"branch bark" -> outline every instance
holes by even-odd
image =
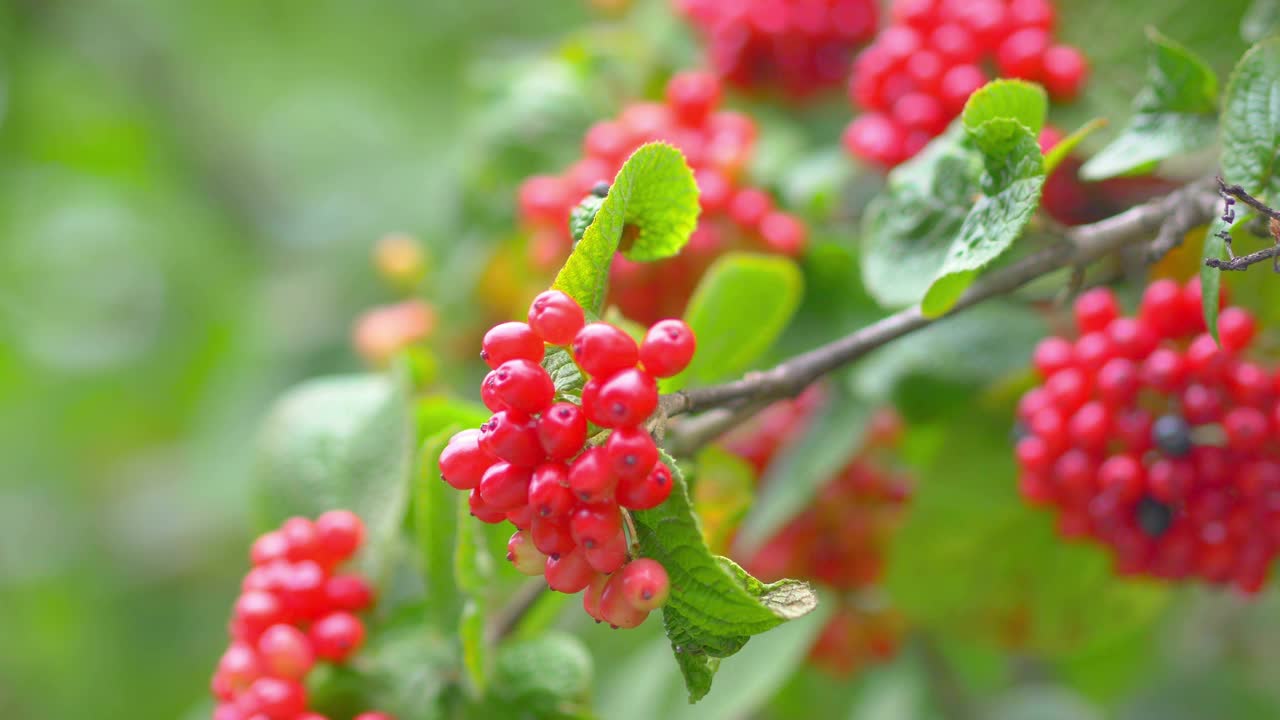
[[[687,455],[750,416],[741,408],[758,408],[773,401],[795,395],[826,374],[848,364],[887,343],[992,298],[1011,293],[1035,279],[1064,268],[1085,266],[1125,247],[1149,242],[1145,258],[1151,263],[1178,245],[1189,230],[1208,221],[1215,214],[1219,199],[1214,181],[1201,179],[1167,195],[1098,222],[1068,229],[1063,241],[984,276],[964,293],[950,312],[938,318],[925,317],[918,306],[905,309],[818,348],[796,356],[771,369],[747,374],[741,379],[717,385],[686,390],[661,397],[660,406],[667,416],[713,411],[672,428],[667,442]]]

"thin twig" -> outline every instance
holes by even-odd
[[[991,298],[1011,293],[1033,280],[1066,267],[1087,265],[1124,247],[1147,241],[1158,232],[1157,242],[1172,247],[1193,227],[1212,218],[1218,200],[1211,183],[1199,180],[1172,193],[1096,223],[1071,228],[1063,241],[987,275],[971,286],[944,317],[948,317]],[[927,326],[941,318],[925,317],[917,305],[899,312],[767,370],[750,373],[736,381],[682,391],[661,397],[660,406],[667,417],[716,409],[746,401],[753,406],[796,395],[823,375],[850,363],[882,345]],[[684,430],[674,426],[667,442],[679,445],[687,451],[698,443],[717,437],[744,418],[738,413],[719,413],[694,425],[694,442],[674,437]]]
[[[1242,186],[1237,184],[1229,185],[1219,176],[1215,178],[1218,188],[1220,192],[1238,199],[1263,215],[1271,219],[1280,220],[1280,212],[1249,194]]]
[[[546,581],[540,577],[530,579],[520,586],[507,604],[486,628],[486,642],[491,645],[511,635],[523,619],[533,608],[548,588]]]
[[[1263,250],[1246,255],[1234,257],[1225,261],[1214,258],[1205,259],[1205,265],[1225,271],[1242,271],[1253,265],[1266,260],[1280,258],[1280,245],[1274,245]]]

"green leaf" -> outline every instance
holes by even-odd
[[[552,631],[532,639],[507,643],[498,649],[493,676],[492,691],[495,696],[525,714],[541,717],[574,706],[582,707],[588,704],[593,674],[592,657],[579,639],[569,634]]]
[[[980,182],[981,195],[968,213],[940,268],[921,302],[921,312],[930,317],[937,317],[949,311],[980,270],[1001,256],[1019,236],[1038,206],[1045,177],[1044,162],[1035,135],[1016,119],[996,118],[985,122],[968,132],[982,154],[984,169]]]
[[[697,481],[692,492],[695,512],[702,524],[704,537],[709,548],[714,552],[723,551],[743,518],[751,507],[757,478],[755,470],[751,465],[736,455],[714,445],[710,445],[699,452],[695,460]]]
[[[1250,5],[1241,20],[1240,32],[1242,37],[1248,42],[1253,43],[1261,40],[1277,32],[1280,27],[1280,0],[1254,0]]]
[[[1217,127],[1218,80],[1212,69],[1201,59],[1189,50],[1149,28],[1146,34],[1151,48],[1146,83],[1134,100],[1135,115],[1120,135],[1087,162],[1080,171],[1084,179],[1097,180],[1132,173],[1165,159],[1206,148],[1213,142]]]
[[[849,394],[844,383],[836,383],[830,388],[822,406],[797,440],[787,445],[766,471],[761,484],[761,490],[738,534],[735,545],[744,554],[752,554],[779,529],[810,504],[825,485],[836,477],[863,444],[863,431],[870,414],[868,405]]]
[[[453,576],[453,541],[457,521],[455,507],[457,491],[441,480],[439,468],[439,454],[460,426],[452,425],[444,428],[425,441],[419,455],[419,472],[415,482],[412,500],[415,536],[427,594],[427,607],[430,615],[452,625],[458,611],[458,599]]]
[[[1020,80],[995,80],[973,93],[967,102],[961,116],[962,123],[968,132],[975,132],[992,119],[1011,119],[1020,123],[1034,135],[1038,135],[1044,124],[1048,109],[1048,99],[1043,87]]]
[[[671,469],[674,486],[668,500],[657,508],[633,513],[642,554],[663,563],[671,579],[672,594],[663,610],[664,626],[685,679],[691,702],[696,702],[709,690],[719,659],[732,655],[742,648],[751,637],[811,611],[817,606],[817,597],[807,583],[791,580],[764,585],[726,558],[712,555],[705,544],[698,519],[693,512],[684,478],[675,462],[664,454],[662,459]]]
[[[1217,298],[1220,292],[1222,270],[1210,267],[1203,262],[1210,259],[1227,260],[1226,242],[1218,233],[1225,231],[1229,232],[1231,227],[1219,216],[1210,223],[1202,248],[1202,260],[1199,270],[1203,298]],[[1217,302],[1202,302],[1202,311],[1208,332],[1217,342],[1218,338],[1218,322],[1219,306]],[[1247,219],[1238,217],[1237,222],[1242,225]]]
[[[606,292],[609,266],[626,230],[631,244],[623,250],[625,256],[634,261],[651,261],[673,256],[683,247],[696,225],[699,209],[697,188],[692,172],[678,149],[663,143],[649,143],[636,150],[619,171],[596,215],[556,278],[553,287],[570,295],[594,318],[601,312]]]
[[[1095,131],[1106,125],[1105,119],[1095,118],[1082,126],[1052,147],[1044,156],[1045,171],[1047,175],[1052,174],[1059,164],[1069,156],[1081,142]]]
[[[1280,47],[1280,38],[1272,38],[1256,45],[1243,56],[1232,73],[1225,91],[1222,116],[1223,174],[1227,182],[1242,185],[1247,191],[1265,201],[1275,201],[1280,194],[1280,178],[1276,177],[1277,164],[1280,159]]]
[[[413,423],[402,384],[386,375],[353,375],[311,380],[287,392],[271,410],[260,437],[256,470],[258,494],[266,525],[274,526],[293,514],[314,517],[327,510],[342,508],[356,512],[366,524],[368,541],[359,561],[366,573],[381,583],[389,570],[389,556],[407,511],[415,449]]]
[[[675,391],[690,383],[704,384],[741,374],[769,348],[790,321],[801,299],[803,280],[799,269],[791,260],[782,257],[742,253],[730,253],[721,257],[708,269],[691,298],[685,317],[697,340],[697,350],[688,369],[663,383],[664,392]]]
[[[581,392],[585,382],[585,378],[568,350],[562,347],[548,348],[542,364],[552,378],[558,399],[580,403]]]
[[[458,659],[451,639],[415,626],[390,632],[373,634],[370,646],[361,652],[362,685],[367,688],[368,700],[373,706],[402,720],[433,720],[444,717],[442,697],[456,675]]]
[[[484,639],[485,614],[483,604],[485,592],[493,574],[492,559],[488,553],[481,524],[471,517],[467,493],[457,493],[456,538],[454,548],[454,577],[456,585],[464,599],[459,619],[459,631],[463,662],[470,685],[480,694],[485,690],[487,652]]]

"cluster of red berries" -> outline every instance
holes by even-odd
[[[365,580],[357,574],[337,574],[334,569],[353,555],[363,542],[364,526],[357,514],[338,509],[321,515],[314,521],[299,516],[286,520],[279,529],[265,533],[254,542],[251,551],[252,568],[245,576],[230,625],[231,643],[220,660],[212,680],[212,690],[219,703],[213,714],[213,720],[325,720],[323,715],[309,711],[304,679],[319,660],[341,665],[363,644],[366,629],[355,613],[370,607],[373,593]],[[367,711],[355,720],[391,720],[390,715]]]
[[[680,149],[695,173],[701,207],[700,222],[679,256],[652,263],[631,262],[619,253],[611,264],[609,302],[618,306],[627,317],[647,324],[682,315],[689,297],[711,261],[728,250],[743,249],[798,256],[807,244],[807,227],[796,217],[776,209],[772,197],[763,190],[740,184],[739,177],[751,154],[756,134],[755,122],[743,114],[717,109],[722,92],[718,79],[706,72],[685,72],[673,76],[666,87],[666,103],[641,102],[627,106],[615,120],[602,121],[589,128],[584,141],[584,157],[559,176],[541,175],[527,178],[519,190],[519,213],[530,234],[531,264],[548,273],[558,267],[572,250],[573,241],[569,226],[571,210],[589,193],[607,194],[608,184],[632,152],[645,143],[662,140]]]
[[[704,36],[708,63],[726,83],[748,90],[775,87],[794,97],[801,97],[836,86],[843,80],[856,48],[874,36],[878,22],[877,0],[683,0],[675,0],[676,9]]]
[[[1198,578],[1256,593],[1264,584],[1280,538],[1280,377],[1245,356],[1257,331],[1251,313],[1231,306],[1219,314],[1220,347],[1204,329],[1199,278],[1183,286],[1169,279],[1149,284],[1136,316],[1123,316],[1113,292],[1103,287],[1081,294],[1073,308],[1079,339],[1048,337],[1037,346],[1032,362],[1044,382],[1021,397],[1018,410],[1016,457],[1020,468],[1019,489],[1031,503],[1057,508],[1059,532],[1069,538],[1092,537],[1109,547],[1118,573],[1171,579]]]
[[[910,480],[891,469],[883,456],[894,448],[902,435],[902,419],[890,408],[876,412],[869,426],[864,448],[824,487],[812,505],[796,516],[743,564],[765,582],[787,577],[808,579],[839,592],[839,608],[810,652],[812,662],[837,674],[848,674],[870,662],[893,656],[902,630],[901,616],[882,602],[874,589],[882,577],[884,558],[891,537],[901,523],[904,507],[912,492]],[[754,465],[761,473],[773,460],[774,456],[811,422],[811,416],[822,395],[812,389],[795,400],[777,403],[726,438],[726,447]]]
[[[1085,57],[1076,47],[1054,43],[1051,35],[1056,12],[1050,0],[894,0],[891,13],[892,22],[855,61],[849,90],[853,102],[864,111],[847,127],[842,141],[853,156],[889,169],[910,158],[947,127],[962,110],[970,95],[992,77],[982,63],[994,61],[994,69],[1000,77],[1025,79],[1043,84],[1054,99],[1067,101],[1078,95],[1089,71]]]
[[[508,558],[519,572],[531,576],[544,575],[551,589],[570,594],[586,589],[583,605],[588,614],[615,627],[635,627],[667,599],[669,578],[661,564],[649,559],[628,560],[630,548],[623,522],[623,511],[655,508],[666,500],[672,489],[673,479],[644,423],[659,404],[656,378],[676,375],[689,364],[696,346],[691,329],[680,320],[663,320],[652,326],[639,346],[625,331],[604,322],[586,324],[583,309],[566,294],[552,289],[535,297],[526,322],[499,323],[485,334],[481,356],[492,369],[480,387],[483,402],[495,414],[477,430],[465,430],[453,436],[439,457],[442,479],[454,488],[469,491],[471,513],[486,524],[509,520],[517,529],[508,543]],[[574,360],[589,378],[582,389],[581,404],[554,401],[556,392],[551,376],[541,365],[546,345],[569,346]],[[611,432],[601,445],[588,444],[589,423]]]

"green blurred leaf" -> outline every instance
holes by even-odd
[[[980,270],[1001,256],[1019,236],[1038,206],[1045,177],[1044,162],[1035,135],[1016,119],[995,118],[969,130],[969,135],[982,154],[984,170],[979,182],[981,194],[966,216],[957,237],[951,244],[948,253],[921,302],[921,313],[935,318],[949,311]]]
[[[664,625],[685,678],[691,702],[696,702],[708,692],[719,660],[740,651],[750,637],[812,611],[817,606],[817,597],[807,583],[786,579],[767,585],[759,582],[726,558],[712,555],[704,542],[699,520],[693,512],[684,478],[674,460],[664,454],[662,459],[671,469],[674,486],[670,498],[658,508],[633,513],[642,555],[662,562],[671,579],[671,596],[663,610]]]
[[[380,711],[390,713],[399,720],[433,720],[444,716],[442,697],[458,672],[458,658],[454,645],[448,637],[432,633],[415,626],[374,635],[369,647],[361,652],[362,683],[367,689],[368,701]]]
[[[866,402],[850,394],[845,383],[834,383],[828,389],[822,405],[797,440],[788,444],[766,470],[761,485],[761,490],[741,528],[735,542],[738,550],[748,555],[752,554],[778,530],[812,503],[823,487],[835,478],[862,446],[864,429],[870,415],[870,408]]]
[[[609,266],[625,231],[636,233],[624,255],[633,261],[651,261],[673,256],[683,247],[696,225],[699,209],[697,188],[692,173],[679,150],[663,143],[650,143],[636,150],[619,171],[595,217],[556,278],[553,287],[570,295],[594,318],[601,312],[606,292]]]
[[[581,709],[588,704],[593,674],[592,656],[577,638],[562,632],[552,631],[535,638],[507,643],[498,648],[491,687],[493,695],[523,713],[531,713],[538,718],[553,713],[564,713],[575,707]]]
[[[483,405],[447,396],[430,396],[416,400],[414,404],[418,435],[423,439],[430,437],[451,426],[457,426],[456,430],[477,427],[488,419],[491,414]]]
[[[1254,0],[1251,4],[1241,20],[1240,29],[1241,36],[1247,41],[1251,43],[1257,42],[1275,33],[1280,27],[1280,0]]]
[[[1207,266],[1204,261],[1211,259],[1227,260],[1226,242],[1218,233],[1223,232],[1230,232],[1230,227],[1219,215],[1209,225],[1202,249],[1202,260],[1199,270],[1203,298],[1216,298],[1220,295],[1222,270]],[[1202,311],[1207,330],[1214,339],[1218,341],[1218,322],[1219,306],[1217,302],[1202,302]]]
[[[459,619],[459,634],[461,643],[463,664],[472,687],[482,694],[486,685],[487,650],[484,638],[485,613],[484,608],[485,593],[493,575],[492,559],[485,543],[481,523],[471,516],[467,493],[458,493],[456,508],[456,538],[454,548],[454,580],[464,599]]]
[[[1223,175],[1227,182],[1241,185],[1250,193],[1264,200],[1275,201],[1280,193],[1280,180],[1276,174],[1280,141],[1280,109],[1275,100],[1280,94],[1280,38],[1272,38],[1256,45],[1243,56],[1231,75],[1224,93],[1222,129],[1223,152],[1222,161]]]
[[[767,350],[785,328],[799,304],[803,289],[803,277],[795,263],[784,257],[741,253],[729,253],[716,260],[703,277],[689,302],[685,317],[697,340],[697,350],[688,368],[680,374],[665,381],[662,386],[665,392],[675,391],[690,383],[705,384],[741,374]]]
[[[991,720],[1102,720],[1103,716],[1099,711],[1075,693],[1062,688],[1046,685],[1018,687],[998,698],[992,705],[985,716]]]
[[[419,472],[415,482],[412,501],[415,533],[419,558],[427,593],[427,606],[430,616],[441,619],[450,627],[455,620],[458,609],[458,596],[453,575],[454,536],[456,531],[456,491],[442,480],[439,469],[439,455],[459,426],[451,425],[440,430],[425,441],[419,455]]]
[[[961,120],[966,130],[972,133],[979,132],[983,125],[993,119],[1012,119],[1020,123],[1035,136],[1043,127],[1048,109],[1048,99],[1043,87],[1020,80],[997,80],[989,83],[972,94],[963,109]]]
[[[413,423],[402,384],[387,375],[356,375],[311,380],[290,390],[274,405],[260,437],[256,470],[257,487],[266,525],[275,526],[291,515],[316,516],[327,510],[342,508],[356,512],[366,524],[368,541],[359,561],[370,576],[382,583],[388,570],[388,555],[407,512],[415,448]]]
[[[1051,175],[1061,162],[1067,158],[1082,141],[1094,132],[1106,125],[1105,119],[1096,118],[1083,125],[1052,147],[1044,156],[1044,160],[1046,176]]]
[[[1218,79],[1212,69],[1194,53],[1148,27],[1147,36],[1151,48],[1146,83],[1134,100],[1134,116],[1121,134],[1081,167],[1081,177],[1090,180],[1098,180],[1130,173],[1166,159],[1205,148],[1213,142],[1217,127]]]
[[[753,467],[739,457],[715,445],[710,445],[700,451],[695,459],[697,481],[693,489],[693,501],[694,511],[702,523],[704,538],[711,552],[724,552],[730,538],[751,506],[757,478]]]
[[[924,673],[914,653],[904,653],[890,665],[872,670],[866,680],[866,685],[850,715],[850,720],[903,720],[907,718],[923,720],[934,717],[928,702],[929,692]]]

